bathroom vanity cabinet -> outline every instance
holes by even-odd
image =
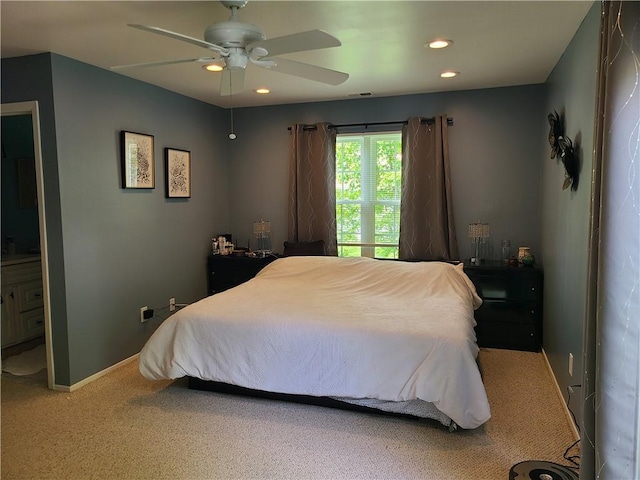
[[[1,344],[2,348],[20,343],[44,335],[44,306],[42,277],[40,256],[36,255],[15,255],[2,259],[1,276]]]

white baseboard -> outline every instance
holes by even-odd
[[[113,365],[103,370],[96,373],[77,383],[70,386],[60,385],[54,385],[52,389],[56,391],[67,392],[72,392],[90,383],[115,370],[135,360],[139,357],[139,353],[136,354]]]
[[[554,383],[557,395],[561,401],[564,410],[574,435],[575,440],[580,439],[580,435],[578,430],[576,426],[572,415],[568,407],[565,399],[561,389],[558,383],[545,351],[543,348],[542,352],[545,363]]]

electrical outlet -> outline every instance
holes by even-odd
[[[568,371],[570,376],[573,376],[573,359],[574,361],[573,354],[571,353],[569,353],[568,366]]]
[[[169,299],[169,311],[175,311],[176,307],[176,302],[174,297],[173,297]]]
[[[149,319],[145,317],[145,313],[148,309],[147,305],[140,308],[140,321],[141,323],[145,323]]]

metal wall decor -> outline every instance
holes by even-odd
[[[576,150],[578,150],[577,145],[575,148],[571,139],[564,134],[564,116],[559,115],[556,111],[548,114],[548,120],[550,127],[548,138],[551,149],[550,159],[557,159],[563,163],[565,170],[565,178],[562,186],[563,190],[571,187],[571,191],[576,191],[578,186],[579,170],[580,163]]]

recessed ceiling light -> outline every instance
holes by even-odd
[[[444,48],[452,44],[454,42],[450,40],[441,39],[437,39],[428,43],[426,46],[433,49],[439,49]]]
[[[208,64],[201,67],[204,69],[211,72],[218,72],[223,70],[223,68],[221,65],[217,64]]]
[[[456,76],[459,75],[459,72],[455,71],[445,71],[440,74],[440,76],[443,78],[451,78]]]
[[[267,88],[259,88],[255,90],[256,93],[261,94],[266,94],[270,93],[270,90]]]

